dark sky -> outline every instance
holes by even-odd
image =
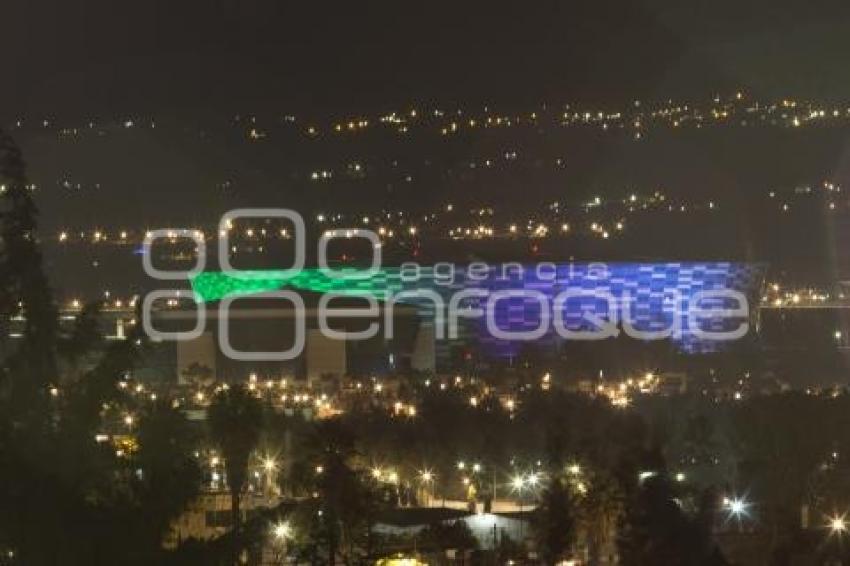
[[[96,115],[145,111],[156,113],[193,108],[271,110],[341,110],[383,108],[412,101],[524,103],[544,101],[619,102],[634,98],[703,97],[741,87],[760,95],[798,94],[850,98],[850,3],[794,0],[748,1],[631,0],[583,2],[372,1],[302,2],[259,0],[87,0],[6,0],[2,10],[0,104],[4,120],[17,114]]]

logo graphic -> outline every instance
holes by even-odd
[[[151,230],[143,244],[143,266],[148,276],[159,281],[191,281],[192,290],[162,289],[149,293],[143,300],[143,328],[151,339],[161,341],[197,340],[207,329],[208,309],[217,309],[217,337],[219,349],[231,359],[245,361],[283,361],[297,358],[305,349],[308,314],[301,291],[318,292],[321,298],[309,318],[315,317],[318,332],[329,339],[353,341],[373,339],[383,329],[385,340],[393,337],[393,315],[397,305],[414,306],[421,317],[433,322],[435,340],[457,340],[472,331],[483,344],[500,345],[553,339],[594,341],[625,335],[641,341],[672,340],[685,350],[710,349],[714,343],[740,339],[749,331],[749,303],[745,292],[753,275],[747,265],[716,262],[698,263],[638,264],[617,263],[559,264],[546,262],[530,265],[511,263],[495,265],[479,262],[462,265],[443,262],[428,266],[407,262],[396,268],[382,266],[382,242],[377,232],[360,228],[327,230],[317,243],[317,267],[306,267],[306,229],[303,217],[291,209],[249,208],[229,211],[220,219],[218,239],[219,272],[206,271],[206,243],[201,232],[184,229]],[[295,247],[293,265],[277,270],[237,270],[230,261],[231,244],[229,233],[237,220],[246,218],[280,219],[292,223]],[[233,347],[230,324],[232,304],[237,300],[280,302],[290,309],[295,330],[292,347],[281,351],[243,351]],[[193,267],[185,271],[165,271],[153,267],[152,244],[161,239],[172,243],[179,239],[192,240],[197,248]],[[328,259],[328,246],[334,239],[364,239],[371,245],[372,257],[367,269],[332,268]],[[188,330],[165,332],[154,327],[157,303],[193,301],[195,326]],[[365,330],[347,331],[331,328],[328,319],[361,319],[369,322]],[[335,299],[356,298],[362,306],[333,307]]]

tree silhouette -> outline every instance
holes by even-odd
[[[564,557],[574,541],[575,529],[575,504],[564,480],[559,477],[553,477],[541,495],[538,505],[532,518],[532,523],[541,556],[545,564],[554,564]]]
[[[327,563],[334,564],[337,555],[341,553],[346,561],[350,560],[357,545],[364,544],[368,551],[371,543],[370,530],[380,503],[379,497],[365,471],[356,469],[352,464],[355,457],[354,438],[350,429],[337,419],[320,422],[306,439],[301,469],[312,468],[312,489],[315,496],[302,507],[303,524],[310,533],[310,542],[315,546],[322,545],[325,549]]]
[[[49,403],[47,391],[52,380],[56,379],[56,352],[58,328],[58,318],[46,276],[42,269],[42,258],[37,239],[37,211],[26,175],[26,167],[19,148],[8,134],[0,130],[0,319],[8,320],[11,315],[21,314],[25,317],[23,335],[13,354],[7,357],[0,372],[0,377],[9,390],[9,410],[16,418],[46,420],[46,407]]]
[[[646,566],[662,564],[673,566],[714,566],[726,563],[711,540],[708,526],[700,517],[692,518],[684,513],[672,483],[666,473],[660,472],[655,476],[645,479],[638,488],[629,502],[618,535],[618,546],[621,563],[627,566]]]
[[[189,502],[197,496],[200,484],[200,470],[197,460],[191,456],[197,440],[183,414],[165,401],[159,401],[144,412],[140,419],[138,435],[139,450],[135,458],[141,472],[138,477],[137,496],[141,509],[140,515],[144,517],[144,533],[150,537],[150,545],[153,549],[159,546],[172,521],[177,518]]]
[[[241,496],[247,477],[249,460],[259,441],[262,429],[263,419],[262,407],[258,399],[251,394],[246,388],[240,385],[234,385],[216,394],[209,408],[207,417],[212,440],[220,448],[224,461],[227,484],[230,492],[233,529],[238,534],[241,519],[240,508]]]
[[[589,565],[594,566],[600,564],[602,559],[602,551],[615,529],[616,525],[624,511],[623,493],[616,480],[603,470],[593,473],[590,478],[586,493],[581,499],[579,506],[580,522],[587,536],[589,555]]]
[[[167,518],[149,523],[159,525],[150,536],[134,536],[146,511],[140,501],[145,481],[139,482],[129,460],[121,459],[109,443],[97,444],[95,435],[103,421],[104,407],[127,407],[130,401],[115,383],[130,370],[145,344],[138,328],[128,340],[113,342],[94,359],[94,368],[72,380],[69,372],[59,372],[58,354],[73,364],[79,357],[91,353],[101,340],[93,323],[94,309],[86,309],[67,336],[60,332],[57,313],[42,265],[36,232],[36,212],[20,152],[10,137],[0,131],[0,320],[7,321],[12,314],[24,316],[24,330],[14,349],[3,349],[4,358],[0,364],[0,502],[0,539],[9,544],[23,564],[97,564],[110,563],[139,564],[148,562],[161,551],[160,536]],[[58,394],[49,392],[55,384]]]

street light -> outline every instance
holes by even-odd
[[[271,456],[265,456],[261,462],[261,466],[264,472],[265,478],[265,488],[267,496],[271,497],[273,490],[274,478],[278,468],[278,464],[275,458]]]
[[[641,484],[647,480],[653,478],[657,476],[657,471],[646,470],[648,471],[641,471],[638,475],[638,479]]]
[[[273,551],[275,554],[275,563],[283,563],[287,549],[287,542],[292,536],[292,527],[288,521],[280,521],[272,525],[271,532],[276,547]]]
[[[424,489],[425,495],[429,497],[429,503],[430,505],[430,500],[434,499],[433,487],[434,475],[430,470],[425,469],[419,472],[419,478],[422,485]],[[431,492],[429,493],[428,487],[431,487]]]
[[[263,461],[262,465],[264,470],[267,474],[271,474],[273,472],[277,469],[277,463],[274,458],[270,457],[266,457]]]
[[[519,511],[522,512],[523,508],[523,493],[525,489],[526,485],[526,478],[521,475],[515,475],[511,480],[511,486],[513,491],[518,495]]]
[[[283,541],[291,537],[292,533],[291,525],[286,521],[282,521],[275,524],[272,529],[272,532],[275,538],[279,541]]]
[[[832,535],[840,536],[847,532],[848,525],[846,519],[846,513],[841,515],[834,515],[828,518],[828,526]]]
[[[741,499],[732,499],[729,503],[729,510],[731,514],[737,517],[746,514],[747,504]]]
[[[750,518],[749,509],[752,505],[743,497],[739,497],[724,497],[723,504],[727,511],[727,520],[734,519],[740,527],[743,518]]]
[[[521,492],[525,485],[525,479],[521,475],[517,475],[512,478],[511,483],[512,489],[518,492]]]

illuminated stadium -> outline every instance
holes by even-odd
[[[722,347],[722,342],[705,336],[710,332],[725,332],[738,328],[746,328],[754,314],[727,318],[704,316],[697,322],[687,320],[690,302],[706,294],[729,291],[740,293],[752,305],[760,287],[763,269],[757,264],[721,262],[673,262],[667,263],[568,263],[531,266],[515,264],[494,265],[472,264],[457,267],[447,264],[424,267],[394,267],[365,272],[349,268],[329,273],[315,268],[303,270],[293,275],[283,271],[205,272],[192,279],[193,288],[201,302],[212,303],[228,297],[242,297],[286,289],[311,294],[333,294],[370,297],[382,302],[415,305],[422,323],[436,342],[438,360],[452,344],[475,342],[488,357],[505,358],[515,356],[523,341],[512,339],[507,334],[539,331],[538,342],[552,347],[564,339],[564,334],[556,331],[553,319],[559,319],[563,330],[575,333],[596,330],[590,319],[611,320],[611,308],[615,309],[614,322],[627,322],[635,331],[671,339],[681,351],[689,353],[711,353]],[[456,336],[442,330],[439,311],[445,309],[460,322]],[[715,296],[701,301],[699,308],[729,309],[746,305],[732,305],[726,300]],[[486,327],[487,309],[502,335],[498,337]],[[681,324],[676,332],[665,334],[674,324],[677,305]],[[487,302],[497,295],[502,298],[488,306]],[[526,292],[533,298],[514,296]],[[559,300],[566,292],[570,300]]]

